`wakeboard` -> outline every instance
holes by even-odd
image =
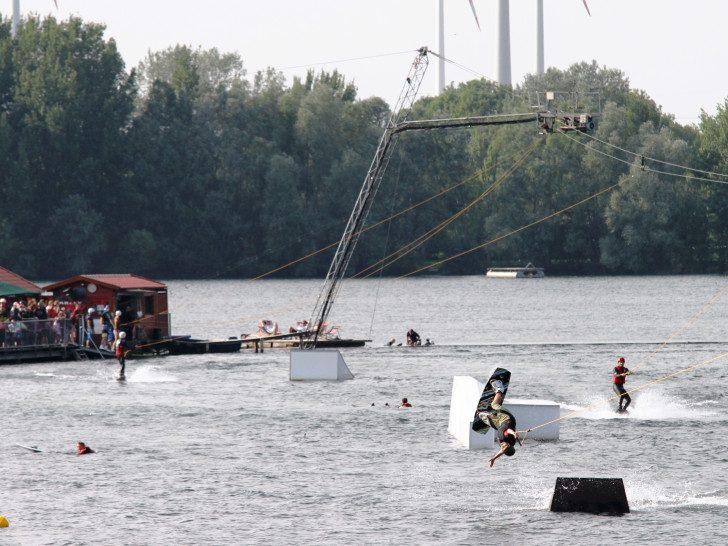
[[[479,400],[473,419],[472,430],[485,435],[491,427],[488,423],[480,418],[480,413],[490,410],[494,398],[496,393],[492,385],[492,380],[500,380],[503,384],[503,397],[505,398],[510,381],[511,373],[506,369],[497,367],[492,373],[485,384],[484,388]]]
[[[16,444],[17,446],[33,452],[43,452],[45,451],[35,446],[29,446],[18,444]]]

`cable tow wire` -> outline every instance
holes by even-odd
[[[491,193],[511,175],[527,158],[536,148],[542,140],[537,138],[528,148],[516,161],[516,162],[507,169],[504,174],[476,198],[467,205],[434,228],[433,228],[413,241],[393,252],[378,262],[357,273],[354,277],[368,278],[374,274],[390,266],[410,253],[443,230]],[[363,274],[366,272],[388,260],[390,261],[378,268],[371,271],[365,275]]]
[[[425,266],[406,274],[396,278],[398,279],[405,278],[420,272],[434,266],[437,266],[495,243],[508,237],[532,227],[581,205],[610,191],[622,184],[622,180],[573,204],[548,215],[540,219],[523,226],[503,235],[459,253],[452,256]]]
[[[643,389],[647,387],[684,373],[698,368],[721,359],[728,357],[728,352],[717,356],[694,365],[688,367],[642,385],[625,392],[626,395]],[[568,418],[578,414],[589,410],[607,403],[622,396],[622,394],[619,394],[591,405],[587,407],[580,409],[559,417],[548,422],[530,428],[526,430],[516,431],[518,433],[523,432],[527,434],[529,432]]]
[[[647,161],[656,163],[671,167],[682,169],[686,171],[716,177],[728,177],[728,175],[714,172],[700,170],[685,166],[662,161],[620,148],[614,145],[599,139],[587,133],[583,133],[586,137],[590,138],[594,141],[640,159],[640,166],[642,171],[693,181],[699,181],[716,183],[721,184],[728,184],[728,180],[717,180],[714,178],[708,178],[704,176],[696,176],[677,173],[673,173],[661,170],[653,169],[646,165]],[[586,143],[564,132],[558,132],[558,134],[596,153],[608,158],[634,167],[635,163],[629,160],[623,159],[592,147],[588,147]]]
[[[695,369],[706,364],[726,357],[728,353],[723,354],[695,365],[689,367],[625,392],[626,393],[616,395],[582,409],[573,412],[548,422],[529,429],[525,431],[516,431],[528,433],[533,430],[543,427],[604,404],[646,387],[691,370]],[[697,313],[692,317],[676,332],[631,370],[634,371],[660,351],[678,335],[682,332],[717,301],[719,300],[728,289],[728,284],[717,294]]]
[[[631,371],[635,371],[673,340],[675,337],[681,333],[701,315],[711,307],[728,289],[728,285],[726,285],[717,295],[713,297],[709,303],[705,305],[702,309],[687,321],[683,326],[656,349],[646,357],[639,362]]]

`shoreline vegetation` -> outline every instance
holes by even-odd
[[[131,271],[150,278],[323,278],[374,154],[391,106],[378,97],[358,99],[356,87],[338,72],[321,71],[289,82],[275,69],[247,75],[241,55],[176,46],[150,54],[138,67],[127,70],[113,40],[100,24],[33,16],[24,20],[17,40],[10,39],[10,20],[0,21],[0,203],[0,263],[27,278],[64,278],[82,271],[98,273]],[[583,61],[564,71],[552,69],[542,76],[528,76],[512,89],[481,79],[450,87],[437,97],[422,96],[415,102],[410,119],[430,119],[530,112],[529,95],[555,89],[579,93],[579,110],[595,114],[595,131],[540,134],[537,125],[434,130],[401,135],[377,196],[350,264],[349,275],[402,276],[436,267],[441,275],[485,274],[487,267],[513,267],[532,262],[552,276],[569,275],[714,274],[728,272],[728,147],[728,102],[718,106],[716,116],[703,115],[699,125],[681,126],[642,90],[632,89],[622,71]],[[552,106],[564,111],[571,106],[567,99]]]

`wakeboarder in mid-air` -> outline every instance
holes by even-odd
[[[510,381],[511,373],[506,369],[497,367],[490,376],[484,387],[473,417],[472,430],[481,434],[485,434],[492,428],[496,432],[500,445],[500,450],[489,462],[491,468],[496,460],[502,455],[511,456],[515,454],[515,442],[519,441],[516,429],[516,419],[514,415],[502,407],[502,403],[505,397]]]
[[[491,412],[485,412],[481,413],[481,418],[491,426],[497,432],[500,449],[498,453],[489,460],[490,467],[493,467],[495,460],[503,455],[512,456],[515,454],[515,444],[518,439],[518,435],[516,431],[516,417],[502,406],[504,388],[502,382],[498,380],[492,380],[492,386],[496,393],[491,404]]]

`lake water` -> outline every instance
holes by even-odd
[[[129,360],[126,384],[114,380],[118,365],[113,360],[0,366],[3,470],[0,509],[11,525],[0,531],[0,545],[321,544],[608,544],[625,543],[724,544],[728,542],[728,423],[726,415],[728,276],[502,279],[472,277],[352,281],[345,283],[330,317],[346,337],[372,340],[366,347],[341,350],[354,379],[340,382],[290,382],[288,377],[289,353],[283,350]],[[559,442],[527,441],[513,458],[500,458],[491,470],[487,460],[496,450],[466,450],[447,431],[453,376],[466,374],[482,381],[496,364],[513,372],[508,397],[554,400],[563,408]],[[322,281],[169,281],[173,331],[203,338],[223,338],[253,331],[259,318],[271,318],[283,329],[311,313]],[[632,513],[617,517],[548,511],[555,480],[559,477],[622,477]],[[611,386],[611,371],[620,355],[634,371],[626,387],[637,388],[629,415],[615,415]],[[384,347],[392,336],[400,342],[410,327],[437,343],[431,348]],[[80,439],[98,451],[94,456],[70,457]],[[45,453],[23,451],[16,443],[41,446]],[[414,408],[392,408],[405,395]]]

